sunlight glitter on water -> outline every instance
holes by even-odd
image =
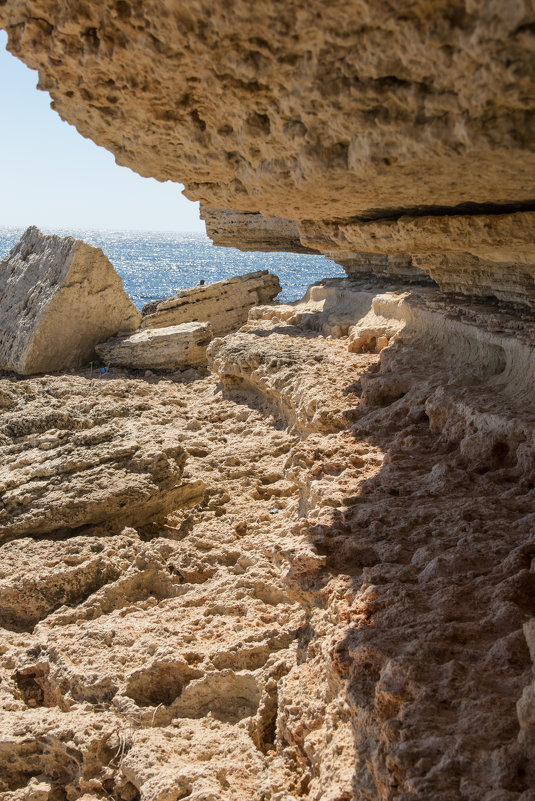
[[[289,253],[242,252],[233,248],[215,247],[203,233],[108,230],[62,229],[42,228],[43,233],[74,236],[102,248],[123,280],[124,287],[139,309],[151,300],[172,296],[176,291],[197,285],[202,278],[207,284],[256,270],[267,269],[278,275],[283,289],[277,299],[286,302],[302,297],[308,285],[326,277],[344,276],[343,268],[323,257]],[[0,228],[0,258],[4,258],[19,239],[24,228]]]

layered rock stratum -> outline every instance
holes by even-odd
[[[0,26],[8,31],[10,50],[39,72],[40,87],[50,92],[55,109],[84,135],[113,152],[118,162],[146,176],[181,182],[189,199],[202,201],[209,230],[217,243],[247,248],[329,250],[342,264],[356,252],[406,255],[460,253],[481,261],[477,283],[472,269],[466,274],[456,258],[428,271],[426,257],[416,265],[446,288],[469,294],[492,295],[501,287],[501,296],[516,302],[519,292],[508,293],[509,283],[533,287],[535,175],[533,112],[535,105],[533,8],[530,2],[471,0],[437,0],[411,3],[402,10],[389,0],[341,2],[263,1],[233,0],[225,4],[158,0],[148,6],[128,2],[54,3],[49,0],[6,0],[0,8]]]
[[[36,227],[30,227],[0,265],[0,369],[11,370],[23,375],[50,372],[84,365],[95,355],[95,345],[111,335],[136,330],[142,317],[124,290],[121,279],[102,250],[72,237],[44,236]]]
[[[230,0],[221,4],[159,0],[151,3],[3,0],[0,16],[11,50],[36,69],[61,116],[142,175],[183,182],[188,198],[202,200],[202,215],[215,242],[250,249],[321,252],[343,265],[349,277],[312,286],[301,303],[254,307],[241,331],[212,340],[207,352],[210,372],[143,376],[113,369],[98,381],[87,372],[30,381],[4,376],[1,382],[3,473],[13,488],[13,504],[0,507],[8,533],[0,551],[0,791],[3,801],[299,801],[532,801],[535,797],[535,404],[533,53],[535,16],[531,2],[458,0],[405,3]],[[112,518],[86,515],[77,493],[107,502],[118,475],[127,500]],[[128,503],[128,488],[139,482],[159,500],[158,513]],[[91,395],[118,394],[101,421],[82,412]],[[64,525],[77,486],[75,526]],[[66,481],[48,466],[70,464]],[[171,487],[191,489],[174,499]],[[98,443],[99,425],[111,441]]]
[[[146,368],[171,371],[193,367],[205,367],[207,363],[206,352],[207,347],[212,338],[212,332],[210,324],[206,322],[190,322],[161,328],[147,328],[127,336],[114,338],[96,346],[96,351],[105,364],[136,369]]]
[[[144,307],[141,329],[155,329],[182,325],[195,322],[209,324],[215,336],[222,336],[236,330],[246,322],[250,308],[271,302],[281,290],[279,278],[265,269],[209,284],[181,290],[170,298],[151,302]]]

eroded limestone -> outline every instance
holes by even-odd
[[[246,322],[249,311],[253,306],[270,303],[281,290],[278,277],[266,270],[261,270],[210,284],[183,290],[170,298],[148,304],[144,307],[141,327],[145,329],[175,326],[193,322],[209,322],[214,336],[221,336],[236,330]]]
[[[212,331],[210,323],[191,322],[160,328],[146,328],[128,336],[118,337],[102,343],[96,346],[96,352],[107,365],[126,367],[134,369],[181,370],[206,366],[206,349],[212,338]]]
[[[62,790],[72,797],[165,800],[178,789],[197,799],[325,798],[401,799],[410,794],[462,801],[526,801],[532,792],[533,692],[534,461],[532,380],[535,319],[526,311],[521,332],[509,307],[494,303],[449,303],[438,290],[333,279],[311,288],[302,303],[256,308],[246,328],[210,346],[226,386],[222,392],[217,376],[123,378],[111,372],[98,386],[127,393],[133,406],[146,402],[140,423],[168,418],[188,456],[183,480],[201,479],[207,494],[191,509],[177,509],[140,534],[133,528],[97,538],[92,531],[59,541],[26,539],[4,543],[0,595],[1,698],[0,753],[8,765],[1,778],[6,801],[21,801],[35,793],[50,801]],[[250,383],[227,381],[234,350],[252,366]],[[60,379],[64,401],[84,377]],[[4,382],[3,408],[17,401],[12,383]],[[272,341],[272,361],[258,343]],[[305,408],[315,391],[316,413]]]
[[[323,2],[251,3],[240,0],[207,12],[201,3],[155,1],[148,10],[131,3],[56,4],[48,0],[7,0],[0,9],[0,25],[8,31],[10,49],[40,73],[40,87],[49,91],[60,115],[141,175],[184,183],[187,197],[204,203],[209,229],[220,242],[239,247],[321,249],[325,233],[335,227],[343,240],[355,240],[344,252],[413,255],[437,246],[435,253],[458,252],[463,239],[480,248],[501,253],[499,280],[505,298],[509,274],[520,276],[519,264],[535,264],[533,225],[513,248],[523,258],[512,257],[508,233],[503,246],[504,217],[533,215],[535,160],[533,145],[533,15],[528,4],[507,2],[416,2],[402,13],[388,2]],[[462,269],[455,278],[467,294],[494,295],[493,287],[462,281]],[[481,241],[481,223],[487,228]]]
[[[123,332],[135,330],[139,324],[141,316],[123,289],[122,281],[105,255],[100,249],[70,237],[44,236],[33,226],[25,232],[20,241],[0,264],[0,368],[26,374],[50,372],[83,365],[94,356],[96,344],[107,337]]]
[[[172,423],[172,400],[167,410],[153,414],[145,392],[124,382],[104,383],[100,379],[59,378],[37,379],[25,382],[6,382],[6,403],[0,418],[1,478],[0,541],[21,537],[59,534],[89,526],[116,531],[128,524],[141,525],[162,517],[172,509],[202,497],[202,482],[184,483],[182,477],[186,455],[178,433]]]

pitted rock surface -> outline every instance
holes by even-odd
[[[207,353],[213,374],[138,375],[113,369],[97,382],[86,372],[29,382],[0,379],[5,486],[1,507],[8,532],[0,549],[0,786],[3,801],[409,801],[532,801],[535,797],[535,477],[534,156],[533,10],[529,2],[457,0],[410,3],[241,0],[216,5],[176,0],[53,3],[49,0],[4,0],[0,12],[11,50],[37,70],[60,115],[140,174],[184,183],[187,197],[199,200],[214,241],[246,248],[318,251],[343,264],[352,279],[312,286],[301,303],[256,307],[241,330],[212,342]],[[161,326],[173,325],[164,302],[155,311]]]
[[[496,283],[505,299],[516,301],[517,291],[508,296],[509,275],[521,286],[525,263],[532,283],[535,245],[531,220],[535,199],[533,12],[530,3],[505,0],[421,0],[401,9],[390,0],[341,2],[263,0],[254,4],[241,0],[208,7],[200,2],[157,0],[148,6],[128,2],[56,3],[46,0],[6,0],[0,8],[0,26],[8,31],[10,50],[40,72],[40,87],[50,92],[55,109],[84,135],[111,151],[119,162],[146,176],[183,183],[187,197],[205,204],[209,230],[220,244],[248,247],[330,251],[343,264],[352,252],[387,254],[466,253],[500,265],[486,284],[484,269],[477,284],[451,265],[457,287],[467,294],[494,295]],[[518,220],[511,244],[507,230],[510,214]],[[448,289],[448,281],[435,272],[432,276]],[[426,271],[425,260],[415,266]]]
[[[0,25],[9,32],[11,49],[40,73],[41,87],[51,92],[58,112],[87,136],[113,152],[119,161],[144,175],[186,183],[188,196],[213,206],[297,219],[335,218],[380,210],[479,203],[517,203],[535,198],[533,146],[529,125],[533,107],[531,12],[527,4],[442,1],[413,3],[403,14],[389,1],[344,3],[260,2],[253,7],[245,0],[207,9],[202,3],[157,1],[148,8],[130,3],[59,4],[44,0],[7,0],[0,10]]]
[[[170,797],[232,801],[276,799],[401,801],[411,796],[451,801],[529,801],[535,789],[532,761],[535,552],[533,510],[535,506],[532,377],[535,321],[527,311],[521,325],[505,304],[450,303],[436,290],[397,285],[387,290],[361,281],[333,280],[311,288],[302,303],[256,308],[244,330],[211,344],[211,357],[222,377],[190,374],[136,377],[113,369],[99,382],[100,392],[126,392],[133,405],[145,403],[139,423],[167,420],[188,455],[183,479],[202,481],[206,490],[191,508],[176,508],[151,526],[126,528],[114,534],[90,531],[5,542],[0,549],[0,750],[2,793],[5,800],[70,798],[167,801]],[[52,400],[62,387],[64,405],[92,380],[83,374],[49,379]],[[5,409],[30,382],[2,380]],[[240,354],[238,382],[228,381],[235,352]],[[281,353],[294,354],[291,378]],[[243,380],[247,358],[253,366],[249,383]],[[316,388],[316,415],[306,410]],[[259,343],[272,341],[272,361]]]
[[[142,386],[123,381],[108,383],[96,379],[54,377],[19,381],[4,380],[4,406],[0,415],[0,451],[3,457],[0,472],[0,541],[29,536],[43,536],[89,526],[117,530],[127,524],[141,525],[168,513],[171,509],[203,493],[199,483],[182,484],[182,476],[186,455],[172,418],[176,408],[171,397],[162,409],[155,410]]]

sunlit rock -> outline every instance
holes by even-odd
[[[148,304],[144,307],[141,327],[152,329],[178,325],[191,322],[209,322],[215,336],[222,336],[237,329],[246,322],[249,311],[254,306],[261,305],[271,302],[281,290],[278,277],[265,269],[210,284],[183,290],[170,298]]]
[[[126,367],[135,369],[182,370],[192,367],[206,367],[206,349],[212,338],[212,331],[209,323],[190,322],[162,328],[148,328],[129,335],[112,339],[96,346],[97,353],[107,365]]]
[[[56,371],[85,364],[94,356],[96,343],[115,334],[134,330],[138,327],[141,316],[123,289],[122,281],[105,255],[100,249],[71,237],[45,236],[34,226],[25,232],[20,241],[0,264],[0,369],[12,370],[21,374],[32,374]]]

